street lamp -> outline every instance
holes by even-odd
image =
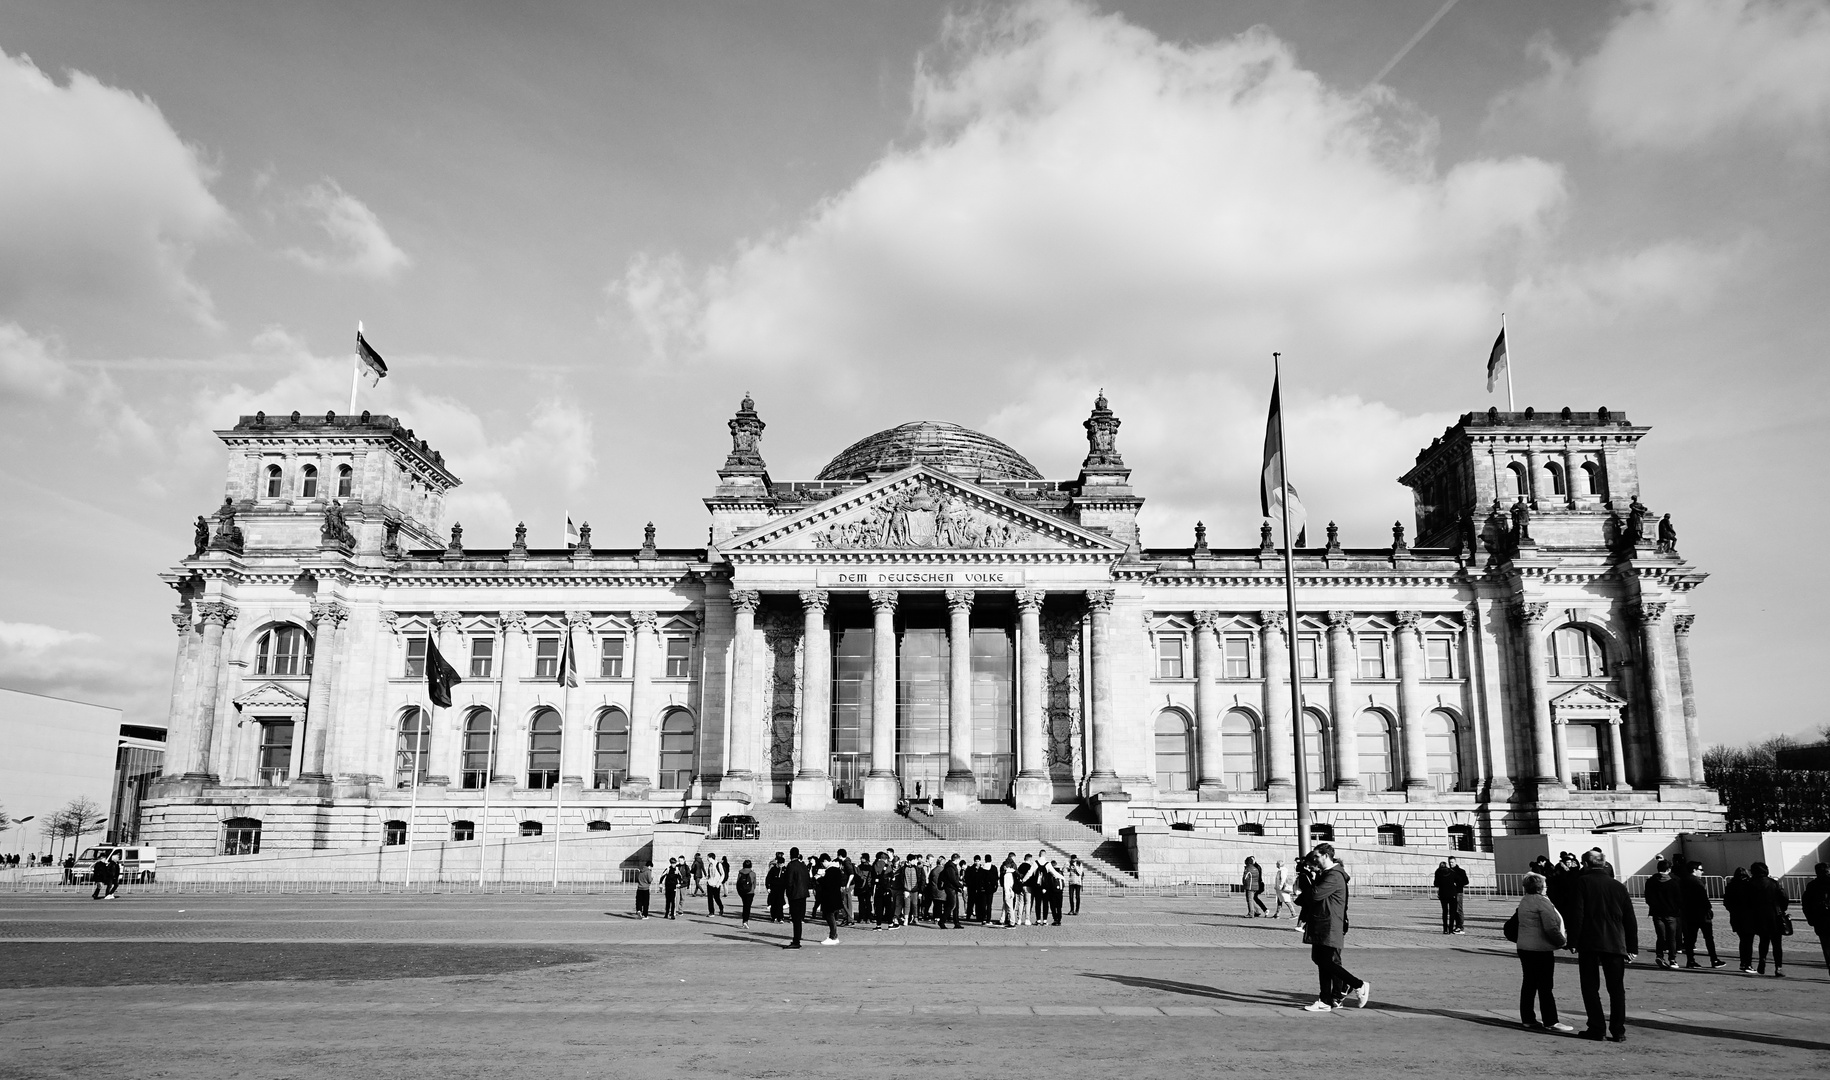
[[[21,818],[14,820],[11,825],[11,829],[16,832],[26,823],[35,819],[36,815],[28,815]]]

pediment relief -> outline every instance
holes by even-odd
[[[233,699],[233,703],[239,711],[262,710],[292,711],[305,709],[307,700],[284,687],[272,682],[267,682],[246,693]]]
[[[916,467],[842,494],[737,538],[731,550],[1058,550],[1123,551],[1123,545],[1103,535],[1028,509],[1001,495],[923,467]]]
[[[1623,700],[1612,695],[1592,684],[1581,684],[1553,698],[1550,703],[1554,711],[1561,714],[1583,714],[1595,716],[1619,714],[1626,704]]]

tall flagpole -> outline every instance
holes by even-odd
[[[499,724],[500,684],[498,680],[498,708],[492,715],[484,769],[481,819],[478,823],[479,858],[478,887],[484,886],[487,855],[487,840],[490,784],[493,778],[494,759],[496,754],[497,731]]]
[[[1277,410],[1278,440],[1281,463],[1279,480],[1283,488],[1280,493],[1280,509],[1284,538],[1284,550],[1287,634],[1293,706],[1294,774],[1296,803],[1298,859],[1306,855],[1312,827],[1306,760],[1305,706],[1302,691],[1299,645],[1299,628],[1294,590],[1294,549],[1288,511],[1291,473],[1289,447],[1284,430],[1281,390],[1280,354],[1274,352],[1274,384],[1278,387],[1279,405]]]
[[[349,411],[350,416],[356,415],[357,396],[360,378],[361,363],[359,349],[352,353],[352,381]],[[362,324],[359,319],[358,328],[358,338],[360,339],[362,332]]]
[[[555,824],[553,840],[553,866],[552,885],[556,890],[559,884],[560,866],[560,855],[559,838],[563,804],[563,750],[565,737],[566,719],[562,713],[559,735],[559,754],[555,788]]]
[[[412,780],[411,787],[409,815],[406,823],[406,858],[403,885],[410,886],[414,848],[414,827],[417,809],[421,748],[427,742],[437,706],[435,702],[431,704],[432,712],[426,714],[426,719],[415,736],[410,766]]]
[[[1512,356],[1511,343],[1505,320],[1505,313],[1501,312],[1502,328],[1502,337],[1505,341],[1506,349],[1506,373],[1508,393],[1508,412],[1516,411],[1513,392],[1513,382],[1511,372],[1511,365]]]

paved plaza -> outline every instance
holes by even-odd
[[[746,933],[731,919],[630,920],[628,892],[594,895],[131,895],[103,904],[75,895],[0,894],[0,1076],[327,1077],[563,1076],[628,1077],[1183,1076],[1347,1068],[1353,1075],[1824,1076],[1830,1052],[1830,983],[1810,933],[1795,937],[1786,980],[1719,972],[1661,972],[1644,962],[1629,971],[1630,1031],[1624,1046],[1526,1033],[1516,1025],[1517,965],[1497,930],[1512,901],[1473,899],[1465,938],[1439,935],[1431,899],[1356,899],[1348,966],[1375,986],[1371,1007],[1316,1016],[1298,1009],[1315,996],[1313,970],[1291,924],[1244,920],[1233,897],[1097,895],[1064,928],[843,930],[838,945],[786,951],[787,928],[759,920]],[[1559,967],[1559,998],[1568,1020],[1581,1021],[1574,962]]]

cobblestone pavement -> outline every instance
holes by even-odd
[[[995,1076],[1183,1076],[1332,1067],[1370,1075],[1824,1076],[1830,1057],[1830,982],[1810,933],[1793,938],[1787,979],[1754,979],[1733,972],[1629,969],[1630,1027],[1624,1046],[1527,1033],[1516,1022],[1517,963],[1497,931],[1511,901],[1472,899],[1466,936],[1441,936],[1431,900],[1356,900],[1347,964],[1375,987],[1371,1007],[1313,1016],[1298,1007],[1314,998],[1314,972],[1292,927],[1239,917],[1231,898],[1097,897],[1063,928],[842,930],[839,944],[786,950],[786,926],[704,918],[630,920],[627,895],[141,896],[102,904],[71,896],[0,895],[0,1077],[51,1077],[103,1070],[118,1076],[326,1077],[378,1072],[391,1077],[538,1075],[610,1077]],[[1560,966],[1558,996],[1566,1020],[1581,1021],[1574,963]]]

